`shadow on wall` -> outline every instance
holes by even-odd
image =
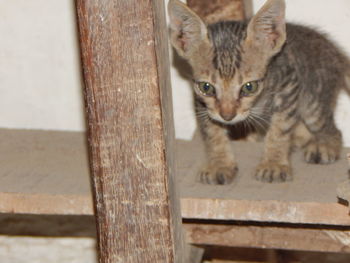
[[[188,62],[184,59],[179,56],[174,48],[172,48],[172,64],[173,66],[181,77],[186,80],[189,84],[192,84],[191,79],[192,81],[192,69]]]

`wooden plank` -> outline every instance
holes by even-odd
[[[284,252],[268,249],[250,248],[234,247],[212,246],[206,246],[206,251],[207,257],[211,259],[208,263],[286,263],[284,262],[293,263],[298,263],[292,260],[292,257],[285,255],[291,253],[288,251],[282,251]],[[309,263],[311,262],[305,261]]]
[[[59,194],[50,194],[46,193],[42,194],[18,193],[10,193],[2,192],[0,195],[0,212],[3,213],[32,214],[41,215],[93,215],[93,204],[92,200],[91,195],[81,195]]]
[[[245,15],[244,2],[243,0],[187,0],[187,5],[193,10],[208,24],[213,23],[224,20],[241,20],[245,19]]]
[[[338,203],[336,195],[336,188],[339,183],[347,179],[348,164],[346,158],[348,150],[344,150],[341,160],[333,165],[326,166],[308,165],[303,162],[301,154],[293,154],[293,164],[295,168],[295,181],[290,183],[273,185],[255,182],[252,176],[255,165],[259,160],[263,145],[259,144],[243,143],[233,144],[233,151],[241,153],[237,156],[240,167],[239,176],[234,184],[226,186],[208,186],[198,183],[195,176],[203,160],[203,152],[201,141],[197,137],[191,142],[177,141],[178,179],[181,188],[182,216],[186,218],[220,220],[241,220],[246,221],[300,223],[335,225],[350,225],[350,218],[347,207]],[[91,197],[88,176],[89,172],[87,162],[85,141],[83,133],[0,129],[0,212],[6,213],[51,214],[92,214]]]
[[[263,143],[239,142],[232,143],[232,150],[235,154],[239,168],[238,176],[233,184],[222,186],[203,185],[196,181],[196,175],[205,161],[204,147],[200,137],[196,135],[191,142],[179,141],[177,158],[180,174],[179,179],[181,186],[181,193],[183,198],[236,200],[257,201],[281,201],[285,203],[291,202],[302,203],[338,203],[336,188],[337,189],[338,184],[348,179],[347,173],[348,165],[347,166],[346,154],[348,150],[344,149],[341,154],[339,161],[331,165],[311,165],[303,161],[303,151],[297,151],[293,152],[291,158],[294,176],[294,181],[280,184],[271,184],[259,182],[253,179],[255,168],[259,162],[263,153]]]
[[[180,176],[182,217],[186,218],[218,220],[236,220],[270,222],[345,225],[349,225],[350,219],[346,206],[338,203],[336,188],[339,184],[347,179],[347,173],[346,148],[342,152],[340,161],[334,164],[326,166],[320,165],[309,165],[303,161],[303,155],[301,151],[297,151],[292,154],[292,161],[294,176],[294,181],[281,184],[268,184],[255,181],[253,177],[255,168],[261,158],[263,150],[263,143],[236,142],[232,144],[232,149],[236,154],[237,162],[239,166],[239,172],[238,176],[233,184],[224,186],[217,186],[203,185],[196,181],[196,175],[204,161],[204,147],[199,137],[195,137],[191,143],[179,142],[178,147],[179,151],[178,158]]]
[[[233,247],[251,247],[260,248],[308,251],[337,252],[350,252],[350,228],[340,228],[336,229],[328,228],[324,228],[298,227],[289,225],[271,226],[243,225],[221,225],[209,224],[187,223],[185,225],[187,241],[193,244],[202,245],[230,246]]]
[[[221,247],[212,246],[206,246],[206,250],[207,257],[211,259],[211,260],[205,263],[266,263],[321,263],[329,262],[338,263],[348,263],[350,259],[350,255],[347,253],[329,253],[325,252],[323,253],[308,251],[273,250],[271,249],[247,248]]]
[[[85,134],[80,132],[68,132],[29,130],[0,129],[0,193],[31,195],[43,195],[55,197],[59,195],[62,196],[70,196],[70,195],[91,197],[89,179],[89,169]],[[11,205],[4,202],[0,200],[0,204],[4,206]],[[53,211],[55,207],[50,208]]]
[[[181,198],[182,214],[183,218],[192,219],[223,220],[251,221],[260,222],[268,222],[302,224],[342,225],[346,226],[350,226],[350,217],[346,207],[338,203],[294,202],[275,201],[271,200],[262,201],[240,200],[212,199],[206,198],[201,199],[191,198]]]
[[[77,0],[77,6],[85,84],[85,96],[88,121],[88,134],[94,202],[96,212],[99,247],[99,262],[121,262],[125,263],[148,262],[182,262],[180,212],[173,177],[175,168],[173,162],[173,131],[169,77],[167,33],[163,1],[152,0],[148,1],[131,0],[127,1],[109,1]]]

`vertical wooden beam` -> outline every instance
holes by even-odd
[[[181,227],[179,203],[175,189],[173,153],[173,140],[174,136],[171,95],[170,90],[167,33],[163,1],[155,0],[77,0],[77,8],[85,85],[85,95],[88,125],[88,137],[95,210],[97,222],[100,263],[156,263],[181,262]]]
[[[205,20],[205,22],[209,24],[224,20],[241,20],[245,19],[244,0],[187,0],[188,6],[196,12],[201,18]]]

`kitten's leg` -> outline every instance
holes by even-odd
[[[296,117],[290,113],[292,112],[287,111],[285,112],[276,112],[272,117],[270,126],[265,139],[265,144],[264,155],[261,162],[258,166],[256,171],[255,178],[260,181],[267,182],[283,182],[292,180],[289,156],[292,143],[292,134],[297,121]]]
[[[215,123],[207,117],[205,118],[198,118],[199,124],[206,149],[206,163],[202,169],[199,174],[199,178],[200,182],[207,184],[217,184],[221,185],[228,184],[232,182],[238,170],[233,154],[230,147],[230,140],[228,136],[226,128],[220,125]]]
[[[232,182],[238,170],[233,154],[230,148],[230,141],[228,137],[226,129],[210,121],[207,122],[205,131],[203,133],[204,140],[206,148],[207,162],[203,169],[200,172],[199,178],[202,183],[211,184],[217,184],[221,185],[228,184]]]
[[[316,120],[317,116],[312,116],[305,120],[305,125],[308,129],[310,131],[311,137],[305,148],[304,157],[306,162],[316,164],[329,164],[335,162],[339,157],[342,144],[342,138],[341,133],[336,127],[334,121],[333,116],[329,116],[325,118],[320,118]]]

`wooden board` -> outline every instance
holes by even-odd
[[[224,224],[217,224],[185,223],[186,235],[187,241],[193,244],[202,245],[206,245],[242,247],[250,247],[288,250],[307,251],[340,252],[350,253],[350,227],[336,229],[321,227],[312,227],[303,225],[300,227],[288,225],[271,225],[237,224],[226,225]]]
[[[89,171],[87,154],[86,139],[84,134],[75,132],[37,131],[25,130],[14,130],[0,129],[0,212],[7,213],[48,214],[91,214],[93,213],[89,179]]]
[[[266,184],[257,182],[252,178],[254,167],[258,162],[262,149],[262,144],[246,143],[237,143],[233,145],[240,167],[239,175],[234,184],[226,186],[211,186],[203,185],[197,182],[195,176],[203,160],[203,148],[200,140],[197,136],[192,142],[178,141],[177,148],[178,178],[180,184],[182,212],[183,218],[222,220],[234,220],[268,222],[278,222],[310,224],[341,225],[350,225],[350,218],[347,207],[338,203],[336,195],[337,184],[347,179],[347,164],[344,152],[340,161],[335,164],[327,166],[310,165],[303,163],[300,152],[293,154],[293,164],[295,175],[294,182],[282,184]],[[89,189],[88,171],[85,145],[82,133],[38,131],[21,131],[1,129],[0,136],[0,212],[7,212],[49,214],[92,214],[91,199]]]
[[[178,142],[178,161],[180,174],[179,178],[181,187],[182,207],[182,214],[184,218],[203,219],[239,220],[250,221],[281,222],[316,224],[333,224],[348,225],[350,221],[346,207],[338,203],[336,189],[338,184],[347,179],[346,149],[343,151],[340,162],[327,166],[306,164],[302,159],[302,152],[293,153],[292,163],[294,172],[294,181],[281,184],[268,184],[259,182],[253,179],[254,170],[260,159],[263,151],[263,143],[236,142],[232,144],[232,149],[235,153],[239,167],[239,173],[234,183],[226,186],[217,186],[203,185],[195,181],[195,175],[200,168],[204,158],[204,148],[199,136],[195,136],[192,143]]]
[[[350,263],[350,255],[347,253],[331,253],[323,252],[325,253],[306,251],[275,250],[269,249],[245,248],[219,247],[214,246],[206,246],[206,252],[208,260],[204,263],[327,263]]]
[[[181,220],[180,203],[176,190],[174,155],[174,134],[167,34],[164,1],[153,0],[149,1],[130,0],[126,1],[114,1],[76,0],[82,62],[85,86],[84,90],[88,129],[88,144],[94,209],[96,218],[99,263],[114,263],[118,262],[129,263],[182,263],[184,253],[182,249],[183,245]]]

